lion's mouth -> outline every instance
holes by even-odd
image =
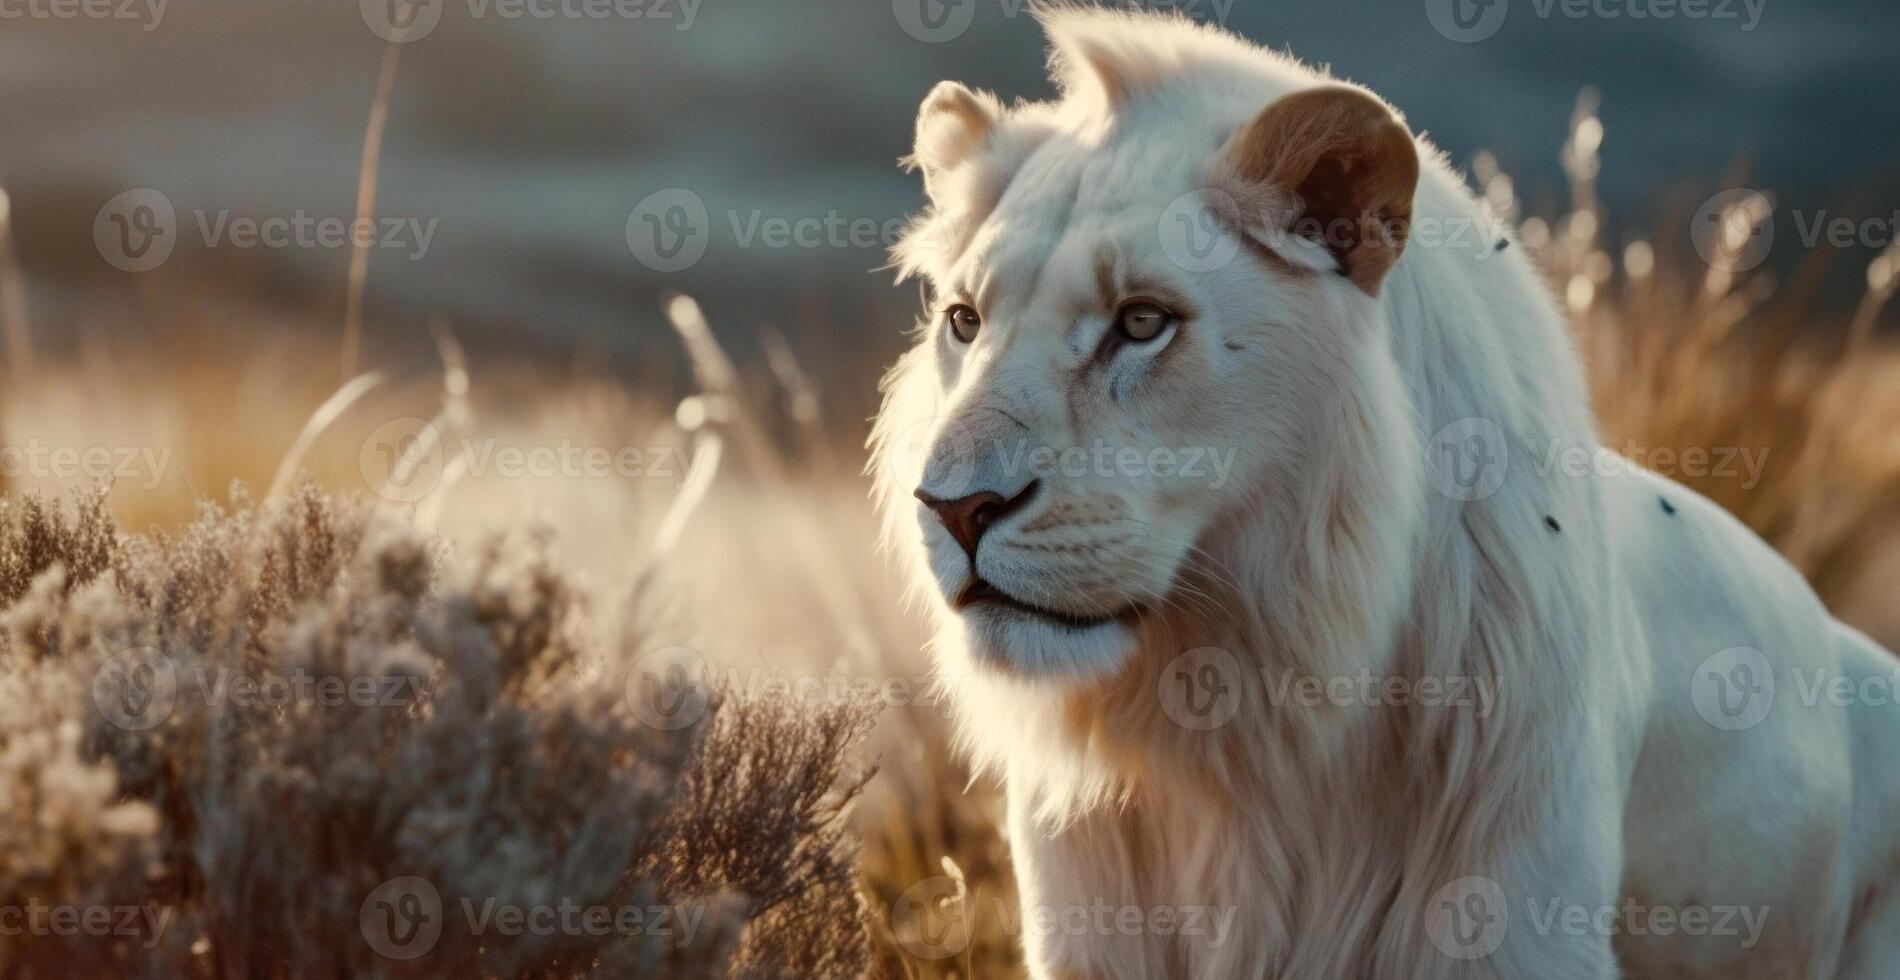
[[[960,591],[952,605],[958,612],[985,605],[990,605],[1029,615],[1074,629],[1086,629],[1114,622],[1126,622],[1139,615],[1139,608],[1132,604],[1108,614],[1095,616],[1060,611],[1028,603],[1014,597],[981,578],[974,578]]]

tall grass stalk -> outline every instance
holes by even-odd
[[[266,506],[284,498],[292,487],[301,469],[304,456],[330,426],[355,402],[382,383],[383,377],[373,371],[355,377],[343,385],[308,418],[298,436],[282,459],[264,500]]]
[[[400,58],[402,43],[400,38],[387,41],[366,127],[355,205],[356,228],[374,219],[382,147],[389,106]],[[342,348],[341,377],[348,379],[356,375],[361,346],[362,310],[370,257],[367,236],[357,236],[352,248],[348,280]]]
[[[15,385],[24,385],[34,372],[32,343],[26,298],[25,281],[14,246],[12,231],[10,198],[4,188],[0,188],[0,333],[4,334],[5,350],[12,380]]]
[[[666,300],[665,311],[687,351],[701,393],[682,406],[682,426],[692,430],[701,423],[718,426],[732,437],[735,455],[744,460],[752,475],[765,485],[789,486],[793,481],[792,468],[762,423],[760,413],[741,392],[738,372],[717,339],[699,304],[689,296],[677,293]],[[868,631],[861,628],[868,618],[867,605],[875,599],[859,592],[849,581],[821,575],[813,583],[830,614],[831,621],[846,628],[847,647],[862,657],[872,652]],[[823,515],[818,520],[797,522],[783,531],[794,546],[815,555],[825,554],[832,530]]]
[[[453,445],[453,436],[471,424],[473,414],[469,397],[470,382],[462,349],[445,322],[439,318],[431,324],[443,366],[442,408],[407,447],[387,478],[381,495],[388,501],[400,501],[401,495],[393,490],[409,485],[418,467],[435,455],[445,444]],[[466,472],[466,460],[461,453],[452,453],[445,465],[444,472],[429,492],[429,498],[444,498]]]

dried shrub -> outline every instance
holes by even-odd
[[[642,723],[622,693],[643,638],[637,629],[604,641],[584,594],[560,573],[542,536],[506,535],[459,563],[403,522],[306,488],[281,505],[256,505],[239,494],[175,533],[135,539],[115,532],[97,495],[80,498],[70,517],[43,500],[0,508],[0,692],[22,707],[0,722],[0,796],[20,818],[0,834],[0,908],[106,910],[112,927],[0,935],[0,973],[11,976],[116,974],[179,977],[484,976],[857,977],[869,969],[870,943],[844,816],[867,777],[848,762],[873,718],[865,704],[791,705],[711,689],[703,719],[675,730]]]
[[[106,506],[104,489],[77,497],[76,513],[70,518],[43,499],[32,498],[16,501],[0,498],[0,605],[19,601],[40,576],[57,565],[64,570],[67,585],[82,585],[107,569],[118,532]]]
[[[685,803],[656,853],[658,873],[668,893],[690,896],[712,885],[745,896],[752,927],[740,949],[737,974],[749,977],[835,977],[864,975],[870,964],[856,870],[839,801],[855,797],[871,774],[863,773],[840,794],[834,791],[837,759],[871,732],[870,713],[828,712],[802,723],[800,701],[788,699],[730,701],[707,728],[702,752],[687,766],[680,788]],[[771,732],[802,731],[806,740],[790,742],[771,737]]]

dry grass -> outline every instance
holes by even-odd
[[[211,505],[179,532],[145,539],[118,534],[99,494],[79,497],[70,515],[31,499],[0,512],[0,683],[15,706],[0,729],[0,794],[37,819],[15,822],[0,846],[0,907],[111,909],[109,933],[7,934],[0,942],[4,975],[141,975],[175,977],[429,976],[851,978],[868,972],[871,950],[845,812],[869,775],[851,760],[873,717],[861,700],[813,705],[708,686],[702,715],[659,726],[624,693],[638,655],[667,634],[642,593],[601,617],[531,533],[495,540],[453,561],[407,524],[305,488],[278,505]],[[501,932],[469,909],[571,907],[672,915],[666,927]],[[390,954],[392,926],[377,933],[378,896],[424,898],[440,935],[411,958]]]
[[[1845,322],[1819,321],[1809,309],[1813,284],[1831,255],[1813,252],[1789,289],[1779,290],[1768,273],[1733,273],[1703,263],[1691,247],[1687,213],[1668,224],[1681,234],[1653,242],[1636,236],[1614,253],[1602,241],[1605,222],[1594,192],[1601,132],[1590,92],[1578,104],[1562,159],[1572,178],[1572,210],[1552,221],[1538,221],[1525,235],[1560,296],[1566,297],[1587,362],[1604,441],[1718,501],[1790,558],[1830,604],[1851,617],[1891,602],[1870,591],[1900,538],[1900,347],[1874,329],[1900,282],[1900,245],[1887,248],[1867,269],[1867,291]],[[1689,463],[1695,451],[1712,458],[1750,452],[1763,462],[1758,475]],[[1723,224],[1738,234],[1767,215],[1766,201],[1732,207]],[[1868,622],[1892,641],[1895,622]],[[1480,173],[1481,182],[1496,187],[1499,175]],[[1505,188],[1492,193],[1493,200],[1509,202]]]
[[[234,477],[266,487],[328,389],[300,369],[322,350],[223,343],[221,358],[95,348],[81,363],[46,365],[0,404],[6,443],[168,447],[176,456],[162,481],[115,491],[111,505],[132,527],[185,528],[146,543],[117,544],[96,507],[68,524],[25,502],[6,517],[14,546],[0,552],[0,600],[15,631],[6,679],[32,709],[0,735],[0,792],[26,792],[48,822],[16,828],[0,855],[37,855],[0,873],[7,895],[163,897],[193,969],[227,975],[308,962],[401,973],[400,965],[328,944],[350,892],[402,862],[484,895],[670,888],[707,874],[746,896],[712,973],[826,934],[791,967],[800,976],[869,970],[896,977],[996,978],[1020,974],[1015,941],[994,911],[1015,901],[996,787],[972,778],[949,749],[946,711],[928,698],[922,635],[878,554],[858,448],[822,426],[823,393],[784,345],[768,338],[759,374],[737,369],[690,299],[666,306],[692,361],[699,390],[673,403],[604,382],[470,372],[446,344],[444,379],[378,386],[330,422],[296,462],[324,486],[376,498],[360,454],[375,426],[402,415],[432,420],[446,443],[474,435],[507,443],[686,448],[694,466],[656,479],[528,479],[449,469],[424,499],[337,509],[306,492],[281,511],[240,505],[190,520],[200,496],[219,496]],[[1606,246],[1593,188],[1600,128],[1586,100],[1563,153],[1573,178],[1571,211],[1525,219],[1523,239],[1571,307],[1612,448],[1766,452],[1759,481],[1656,466],[1721,502],[1795,559],[1836,609],[1893,642],[1883,569],[1900,554],[1900,357],[1872,328],[1894,288],[1895,259],[1873,270],[1859,314],[1839,326],[1814,322],[1797,287],[1782,302],[1764,276],[1732,278],[1699,265],[1684,236]],[[432,717],[332,717],[281,746],[249,737],[299,721],[187,716],[181,744],[102,736],[87,714],[85,671],[102,655],[100,609],[130,622],[115,629],[177,636],[178,657],[297,658],[354,669],[387,657],[449,685]],[[761,679],[837,676],[895,682],[907,696],[881,713],[863,754],[845,753],[861,717],[837,706],[807,722],[780,702],[730,710],[698,755],[623,718],[618,688],[569,663],[641,649],[621,620],[647,625],[645,645],[691,645],[747,687]],[[973,941],[948,959],[918,957],[914,917],[892,914],[915,884],[948,881]],[[573,970],[585,965],[576,950],[444,941],[472,971]],[[390,813],[462,813],[479,793],[499,794],[483,836],[441,820],[402,834],[379,822]],[[879,764],[851,818],[859,859],[853,872],[831,821],[867,758]],[[697,830],[656,850],[611,833],[645,821]],[[1480,160],[1477,182],[1500,211],[1518,219],[1508,181]],[[88,964],[114,950],[42,947],[30,964]],[[823,930],[856,929],[861,895],[874,968],[852,961],[857,946]],[[730,781],[789,770],[795,778],[762,796]],[[548,534],[497,549],[494,534],[543,525]],[[210,542],[256,533],[267,547],[253,554]],[[463,568],[462,577],[419,585],[416,568]],[[236,844],[193,847],[212,823]],[[568,640],[568,616],[591,624],[591,642]],[[332,754],[304,736],[334,733],[346,750]],[[664,858],[672,872],[610,876]],[[671,598],[671,618],[650,619],[656,594]],[[296,922],[250,913],[280,903]],[[471,773],[509,774],[477,790]],[[442,534],[439,554],[415,524]],[[761,743],[752,731],[794,733]]]

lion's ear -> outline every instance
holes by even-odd
[[[934,201],[941,189],[943,175],[970,159],[985,147],[1003,111],[1001,102],[991,93],[973,91],[957,82],[944,81],[937,84],[922,102],[917,119],[913,153],[906,161],[922,171],[927,192]]]
[[[1420,162],[1410,132],[1386,105],[1361,90],[1343,85],[1329,85],[1288,95],[1270,104],[1223,147],[1221,165],[1245,187],[1273,192],[1269,195],[1247,194],[1249,200],[1280,200],[1274,229],[1327,248],[1343,273],[1369,295],[1377,295],[1380,284],[1400,257],[1408,236]],[[1263,215],[1252,214],[1251,223],[1261,223]]]

